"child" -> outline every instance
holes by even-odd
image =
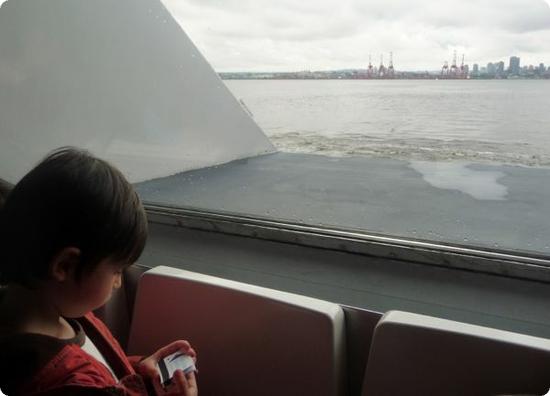
[[[91,311],[107,303],[113,290],[121,286],[123,270],[138,259],[145,245],[147,234],[146,215],[137,194],[121,173],[107,162],[91,156],[88,152],[72,148],[62,148],[52,153],[22,179],[10,192],[0,212],[0,368],[0,390],[9,395],[147,395],[151,394],[176,395],[198,395],[194,372],[187,375],[177,371],[170,386],[162,388],[155,364],[163,357],[179,350],[195,358],[196,354],[186,341],[176,341],[144,359],[126,356],[107,328]]]

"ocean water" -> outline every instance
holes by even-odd
[[[548,256],[550,252],[550,81],[232,81],[224,81],[278,148],[280,153],[236,161],[216,167],[195,170],[140,184],[137,189],[146,201],[250,215],[305,224],[364,231],[425,241],[431,241]]]
[[[282,152],[319,154],[336,157],[370,156],[419,161],[454,161],[525,165],[530,166],[550,166],[550,80],[356,80],[226,80],[226,84],[272,141]]]

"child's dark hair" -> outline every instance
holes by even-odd
[[[68,247],[80,248],[81,254],[76,276],[78,280],[84,274],[90,273],[102,259],[109,258],[129,264],[135,262],[143,251],[147,236],[147,226],[146,215],[138,195],[122,173],[105,161],[94,157],[87,151],[65,146],[51,153],[15,185],[0,212],[0,284],[15,283],[30,287],[38,280],[47,280],[50,260],[62,249]]]

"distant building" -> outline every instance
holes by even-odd
[[[514,75],[519,75],[520,73],[520,58],[515,56],[513,56],[510,58],[509,69],[509,74]]]
[[[496,74],[499,76],[505,75],[504,74],[505,63],[502,61],[501,61],[496,64]]]
[[[479,75],[479,65],[477,64],[473,64],[473,66],[472,73],[477,75],[478,73]]]
[[[497,68],[496,69],[496,65],[491,62],[487,64],[487,74],[490,76],[495,76]]]

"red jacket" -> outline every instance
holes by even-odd
[[[92,312],[72,323],[78,336],[71,340],[62,340],[41,334],[17,334],[0,338],[0,389],[9,396],[26,395],[114,395],[137,396],[149,395],[143,378],[135,372],[134,367],[139,361],[141,357],[127,357],[122,349],[107,327]],[[88,336],[102,354],[120,381],[117,383],[106,367],[81,349],[84,339],[84,333]]]

